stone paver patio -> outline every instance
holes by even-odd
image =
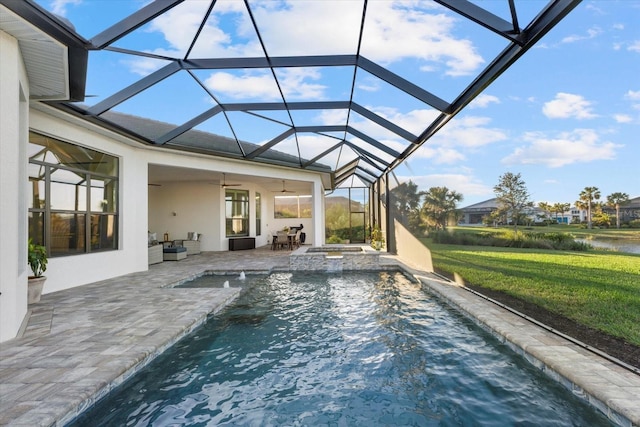
[[[149,270],[45,295],[39,303],[30,306],[31,316],[23,335],[19,338],[0,344],[0,425],[23,426],[65,425],[102,396],[134,374],[156,356],[206,320],[208,314],[219,310],[235,299],[240,290],[233,288],[209,289],[175,288],[171,285],[210,270],[235,275],[245,270],[246,274],[288,270],[290,253],[286,251],[271,251],[265,246],[256,250],[202,253],[177,262],[166,262],[150,266]],[[387,267],[402,268],[422,281],[435,293],[473,318],[533,364],[602,411],[616,424],[624,426],[640,426],[640,376],[590,352],[446,280],[403,264],[394,256],[384,256],[381,261]]]

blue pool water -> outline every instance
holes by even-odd
[[[236,303],[214,316],[202,327],[176,345],[78,419],[73,425],[144,426],[379,426],[598,426],[611,425],[606,418],[534,368],[495,339],[400,273],[352,273],[341,275],[283,273],[241,281],[247,288]],[[213,277],[210,285],[215,287],[227,279]],[[230,286],[238,285],[238,281],[231,279]]]

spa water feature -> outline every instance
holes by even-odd
[[[505,346],[398,272],[327,274],[278,273],[257,278],[247,277],[247,289],[236,302],[150,364],[80,418],[76,425],[117,425],[453,425],[511,425],[531,423],[537,425],[611,425],[606,418],[514,354]],[[239,281],[223,276],[213,278],[223,284],[227,279],[234,287]]]

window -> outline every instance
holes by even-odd
[[[312,199],[310,195],[303,195],[299,196],[275,196],[274,217],[277,218],[311,218],[312,206]]]
[[[256,236],[260,236],[261,234],[261,194],[258,192],[256,192],[255,200],[256,208],[255,206],[256,212]]]
[[[233,190],[227,189],[225,192],[226,229],[226,237],[249,236],[249,192],[246,190]]]
[[[36,243],[45,246],[51,257],[117,249],[118,223],[118,159],[112,156],[31,132],[29,139],[29,237]]]

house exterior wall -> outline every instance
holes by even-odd
[[[27,183],[26,166],[26,140],[28,133],[28,107],[29,87],[27,75],[22,59],[17,40],[0,30],[0,95],[0,179],[0,234],[2,241],[0,248],[0,342],[16,337],[27,311],[27,279],[30,271],[26,263],[27,246],[26,227],[26,187]]]
[[[304,224],[308,244],[321,244],[324,240],[324,190],[321,177],[318,173],[167,150],[145,146],[125,137],[39,102],[29,103],[29,81],[18,43],[14,37],[0,31],[0,191],[0,294],[0,342],[15,338],[27,314],[27,280],[30,273],[27,263],[28,175],[28,140],[29,130],[76,145],[84,146],[119,158],[118,250],[49,258],[43,295],[126,274],[148,269],[147,231],[155,227],[160,237],[169,230],[172,239],[186,238],[189,231],[203,232],[202,250],[228,250],[228,240],[225,236],[224,214],[224,193],[219,187],[205,183],[190,183],[159,187],[159,192],[148,186],[148,170],[150,164],[184,167],[262,177],[306,181],[311,184],[314,197],[312,219],[286,220],[286,225]],[[262,194],[262,234],[255,239],[258,246],[266,245],[271,237],[270,232],[277,224],[274,218],[273,193],[251,182],[246,182],[252,201],[257,190]],[[255,237],[255,208],[251,208],[250,220]]]
[[[47,280],[44,287],[43,294],[57,291],[137,271],[142,271],[148,269],[147,232],[147,162],[144,150],[123,143],[103,130],[71,116],[61,116],[48,114],[50,107],[36,109],[32,107],[30,115],[30,128],[34,131],[70,143],[90,148],[119,158],[119,223],[118,250],[50,258],[46,274]]]

